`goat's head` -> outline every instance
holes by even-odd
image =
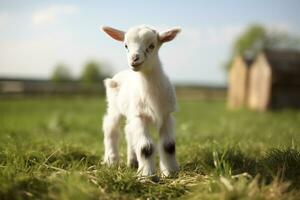
[[[127,57],[128,63],[132,70],[137,71],[146,70],[146,68],[153,67],[152,63],[157,59],[158,51],[162,44],[169,41],[173,40],[180,31],[180,28],[173,28],[163,32],[159,33],[157,31],[146,26],[141,26],[135,27],[130,29],[126,32],[120,30],[104,26],[106,27],[102,27],[102,30],[114,39],[123,42],[125,48],[127,52]]]

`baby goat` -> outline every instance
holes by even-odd
[[[115,40],[123,42],[127,52],[128,64],[132,70],[125,70],[116,74],[113,78],[104,80],[106,91],[108,107],[103,122],[105,153],[103,161],[109,165],[116,163],[119,159],[118,150],[119,124],[121,116],[126,116],[125,132],[127,143],[127,162],[129,166],[138,168],[138,174],[142,176],[149,176],[155,174],[155,160],[154,156],[155,150],[155,146],[150,136],[149,128],[152,124],[156,127],[159,133],[159,141],[158,150],[160,157],[160,168],[163,175],[168,177],[179,170],[175,155],[174,121],[171,113],[176,110],[176,98],[174,89],[162,68],[158,52],[163,43],[173,40],[180,31],[178,27],[160,33],[146,26],[139,26],[130,29],[126,32],[109,27],[103,27],[102,30]]]

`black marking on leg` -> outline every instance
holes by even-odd
[[[164,148],[165,152],[169,153],[170,154],[174,154],[176,149],[175,146],[175,142],[169,142],[164,144]]]
[[[133,158],[131,159],[129,164],[130,168],[137,169],[138,167],[138,162],[136,158]]]
[[[144,156],[146,158],[150,157],[153,153],[153,149],[154,151],[153,146],[152,144],[149,144],[145,146],[141,149],[141,153],[143,157]]]

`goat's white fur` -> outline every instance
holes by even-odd
[[[128,62],[133,70],[125,70],[116,74],[113,78],[104,80],[106,91],[108,108],[103,121],[104,141],[105,149],[104,162],[110,165],[116,163],[119,158],[118,151],[119,123],[122,116],[126,117],[125,133],[127,142],[127,161],[128,165],[132,165],[138,161],[138,173],[143,176],[147,176],[155,174],[154,144],[150,136],[149,128],[152,124],[157,128],[159,135],[158,151],[160,156],[160,168],[163,175],[168,176],[179,170],[175,155],[175,150],[174,121],[172,114],[176,109],[176,96],[172,85],[163,70],[158,55],[158,51],[163,42],[172,40],[181,29],[175,28],[163,33],[159,33],[152,29],[145,26],[140,26],[129,29],[126,33],[109,27],[103,27],[104,31],[116,40],[123,41],[128,49]],[[136,62],[140,62],[137,67],[134,66],[135,62],[133,57],[138,54],[140,58]],[[173,144],[169,152],[165,149],[168,144]],[[146,152],[147,156],[143,155],[142,149],[146,147]],[[154,49],[150,48],[149,44],[154,46]]]

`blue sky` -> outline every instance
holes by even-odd
[[[143,24],[148,24],[162,31],[173,26],[181,26],[182,32],[178,38],[162,47],[160,54],[165,70],[169,75],[172,81],[205,84],[217,84],[222,85],[226,83],[226,77],[222,65],[230,55],[232,43],[250,23],[260,23],[272,30],[287,31],[296,35],[300,35],[300,0],[268,0],[260,1],[256,0],[198,1],[194,0],[178,1],[159,1],[155,0],[147,1],[49,1],[13,1],[6,1],[0,0],[0,76],[10,76],[44,78],[49,77],[55,65],[60,62],[67,64],[71,69],[74,76],[79,75],[85,62],[91,58],[105,63],[109,71],[116,72],[127,68],[125,51],[122,45],[110,39],[98,30],[101,25],[108,25],[125,30],[132,26]]]

